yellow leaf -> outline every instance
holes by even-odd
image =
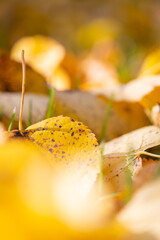
[[[69,76],[66,71],[62,70],[64,69],[60,67],[58,67],[51,75],[48,79],[49,80],[47,80],[49,84],[55,88],[60,91],[65,90],[70,90],[71,88],[71,80]]]
[[[21,133],[23,136],[31,141],[42,150],[46,150],[49,154],[52,166],[57,169],[57,172],[64,177],[67,183],[69,180],[68,186],[72,186],[65,191],[74,191],[75,193],[73,200],[73,202],[75,198],[80,200],[85,198],[87,195],[96,179],[98,172],[99,174],[100,154],[100,149],[94,134],[82,123],[74,120],[68,117],[59,116],[45,120],[31,126]],[[68,202],[69,206],[72,202],[69,196]],[[60,186],[63,185],[60,181]]]
[[[139,76],[141,77],[143,76],[156,75],[160,74],[160,48],[158,48],[156,49],[147,56],[144,61],[140,70]]]
[[[102,18],[101,19],[97,19],[83,26],[78,29],[76,37],[76,41],[79,47],[82,48],[90,48],[94,46],[97,42],[105,41],[108,42],[113,39],[115,39],[119,32],[119,27],[117,23],[111,20],[110,20]]]
[[[51,175],[51,171],[46,158],[45,162],[43,158],[32,145],[18,141],[14,141],[6,144],[0,147],[0,191],[1,195],[0,204],[0,222],[1,226],[0,237],[2,239],[42,239],[47,236],[51,238],[53,229],[55,230],[55,236],[58,229],[58,221],[55,217],[51,217],[52,215]]]
[[[63,46],[59,43],[51,38],[38,35],[36,36],[23,38],[16,42],[12,49],[11,53],[11,57],[15,60],[21,62],[21,58],[20,54],[22,49],[25,49],[26,61],[29,65],[33,67],[33,69],[40,73],[44,76],[48,78],[57,67],[64,57],[65,53],[65,50]]]
[[[71,187],[67,184],[69,183],[73,185],[75,182],[65,182],[66,179],[61,174],[60,179],[56,176],[56,172],[50,166],[49,160],[46,154],[40,154],[34,146],[27,141],[13,141],[13,140],[0,147],[0,191],[1,195],[0,202],[0,222],[1,226],[0,237],[2,239],[14,239],[18,240],[25,239],[68,239],[102,239],[107,238],[120,240],[122,236],[126,235],[126,229],[120,224],[114,222],[108,225],[106,223],[104,217],[101,222],[99,217],[104,215],[97,204],[97,196],[93,195],[92,196],[87,204],[84,200],[78,205],[81,209],[74,209],[76,202],[72,201],[73,205],[66,209],[70,205],[65,205],[69,197],[75,199],[75,192],[69,192],[65,190]],[[66,213],[69,213],[75,217],[74,219],[66,218]],[[81,224],[75,225],[77,222],[79,217],[81,217]],[[60,190],[67,195],[61,195],[61,199],[59,193]],[[63,181],[63,185],[58,184]],[[79,216],[74,215],[78,212]],[[62,208],[61,202],[63,202],[63,206]],[[59,186],[61,189],[57,190]]]
[[[87,168],[91,169],[95,175],[99,172],[99,167],[100,149],[94,134],[82,123],[74,120],[68,117],[59,116],[59,117],[50,118],[33,125],[26,129],[23,133],[24,136],[32,141],[37,145],[43,148],[52,153],[58,163],[70,167],[73,165],[77,170],[86,172]]]

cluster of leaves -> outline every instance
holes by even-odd
[[[0,189],[1,193],[0,206],[0,221],[2,228],[0,235],[0,239],[131,239],[158,239],[160,234],[159,227],[160,218],[159,209],[160,194],[159,161],[159,149],[160,141],[159,118],[160,87],[159,64],[156,52],[147,57],[137,78],[123,85],[118,80],[112,67],[107,63],[92,53],[84,59],[78,59],[55,40],[41,36],[34,36],[21,39],[13,46],[10,56],[3,53],[0,56],[1,67],[0,72],[0,98],[1,120],[0,143]],[[21,99],[21,70],[20,57],[21,49],[25,49],[26,55],[26,91],[22,118],[24,129],[12,130],[18,128],[19,111]]]

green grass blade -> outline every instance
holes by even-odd
[[[99,202],[112,198],[116,197],[120,195],[120,192],[113,192],[115,193],[108,194],[104,196],[102,196],[102,197],[98,199],[98,203]]]
[[[54,89],[52,88],[50,88],[50,92],[49,101],[48,108],[46,116],[46,118],[50,118],[52,116],[52,112],[53,110],[52,109],[53,105],[54,93]]]
[[[114,95],[112,94],[110,98],[108,103],[106,112],[102,127],[101,131],[100,138],[99,142],[101,143],[104,139],[108,123],[110,113],[112,106]]]
[[[2,120],[3,116],[3,107],[1,107],[0,110],[0,122]]]
[[[133,191],[133,181],[132,179],[133,169],[135,165],[135,159],[136,159],[134,155],[131,155],[131,154],[133,151],[132,146],[128,146],[129,151],[128,152],[126,160],[127,167],[126,171],[125,180],[125,190],[126,188],[124,199],[124,203],[126,204],[131,199]]]
[[[10,122],[8,129],[8,131],[11,131],[13,124],[16,112],[16,106],[13,110],[13,111]]]
[[[129,171],[129,167],[126,172],[126,183],[125,181],[126,186],[126,190],[124,200],[126,204],[130,199],[131,199],[133,190],[133,185],[132,174],[130,170]]]

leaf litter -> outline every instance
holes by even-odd
[[[157,223],[159,223],[158,212],[143,211],[150,208],[144,200],[145,196],[151,205],[157,207],[159,200],[158,194],[155,194],[159,183],[159,152],[154,153],[150,152],[151,149],[160,145],[160,131],[158,127],[154,126],[147,126],[148,122],[145,111],[151,112],[151,110],[159,100],[159,77],[153,77],[148,78],[138,79],[127,84],[122,88],[117,86],[113,94],[117,96],[113,101],[112,110],[108,98],[108,93],[97,92],[96,94],[85,92],[78,90],[70,92],[65,91],[63,92],[55,91],[53,101],[53,89],[48,99],[48,96],[33,95],[29,94],[25,96],[26,106],[24,102],[24,115],[22,119],[22,113],[23,107],[20,108],[19,129],[5,133],[6,148],[13,140],[17,147],[16,137],[20,137],[24,145],[31,144],[40,155],[45,156],[42,160],[47,159],[47,169],[50,165],[54,174],[53,186],[55,199],[54,205],[57,209],[54,213],[58,213],[58,217],[63,223],[76,229],[79,228],[81,233],[85,223],[87,223],[87,229],[92,229],[88,236],[91,237],[95,227],[102,230],[104,225],[106,231],[104,237],[111,235],[113,239],[120,239],[120,235],[114,236],[113,232],[110,233],[107,225],[109,220],[111,228],[119,229],[122,234],[130,236],[140,234],[144,235],[146,231],[157,238],[159,232]],[[20,102],[20,95],[17,93],[1,93],[1,107],[3,107],[3,114],[10,117],[12,113],[10,110],[14,104],[19,110]],[[112,140],[103,144],[101,152],[96,136],[102,139]],[[27,122],[28,119],[35,124],[29,126],[27,129],[23,130],[22,125],[22,121]],[[56,103],[56,109],[55,113],[58,115],[63,114],[68,117],[60,116],[50,118],[53,106]],[[149,219],[156,219],[156,225],[152,224],[148,227]],[[105,118],[106,106],[110,107],[110,114]],[[135,223],[138,215],[141,220],[138,229]],[[96,190],[97,180],[99,181],[100,191]],[[97,201],[101,203],[98,207],[94,208]],[[4,159],[10,153],[4,152]],[[39,122],[38,121],[45,118],[47,112],[47,119]],[[34,202],[31,195],[30,204]],[[134,94],[141,88],[136,97]],[[3,153],[3,138],[2,140],[2,148],[0,148]],[[21,98],[23,103],[24,90]],[[146,83],[147,89],[142,89]],[[105,119],[104,128],[102,119]],[[133,213],[139,211],[136,216]],[[14,119],[18,120],[17,114]],[[139,209],[143,210],[141,215]],[[30,192],[25,196],[29,197]],[[126,200],[127,205],[123,206]],[[7,98],[10,102],[6,103]],[[16,152],[19,148],[15,147]],[[4,168],[8,169],[8,165]],[[146,185],[143,181],[147,181]],[[29,186],[29,191],[32,191]]]

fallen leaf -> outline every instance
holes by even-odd
[[[35,94],[27,94],[26,92],[25,96],[24,107],[23,116],[23,120],[26,124],[28,120],[30,112],[30,103],[32,103],[32,122],[34,123],[39,121],[45,118],[45,115],[47,111],[49,99],[48,96]],[[14,108],[15,107],[16,107],[16,111],[15,120],[17,123],[19,118],[19,113],[21,98],[21,93],[10,93],[4,92],[6,93],[0,92],[0,99],[1,99],[0,103],[0,107],[2,114],[2,121],[4,116],[5,117],[9,119],[8,121],[8,125]],[[15,127],[15,128],[18,127],[18,123]]]
[[[153,180],[155,174],[159,165],[159,160],[156,160],[143,158],[141,160],[142,162],[142,166],[137,173],[137,174],[134,175],[134,191],[136,191],[145,184],[149,183],[152,179]]]
[[[89,91],[95,89],[97,90],[98,88],[102,89],[106,89],[108,88],[117,86],[118,84],[117,76],[114,68],[108,63],[98,60],[94,57],[92,55],[82,60],[84,61],[81,61],[80,69],[82,73],[83,77],[83,80],[81,84],[80,82],[79,88],[82,89]]]
[[[70,174],[66,177],[65,172],[65,163],[61,169],[56,168],[55,164],[51,166],[49,155],[44,152],[38,151],[31,142],[23,140],[16,140],[12,139],[4,145],[0,147],[0,153],[1,157],[0,164],[0,189],[3,193],[0,202],[1,215],[0,220],[3,229],[0,233],[0,236],[4,238],[21,239],[26,239],[30,238],[39,239],[44,239],[47,235],[47,239],[51,239],[58,236],[58,239],[102,239],[107,238],[116,239],[120,239],[128,233],[127,229],[113,221],[108,224],[108,220],[105,216],[110,216],[113,207],[112,198],[110,198],[105,201],[97,201],[99,193],[92,194],[88,197],[83,198],[83,202],[76,194],[81,191],[85,191],[87,185],[91,183],[91,180],[77,174],[79,170]],[[80,183],[82,177],[84,180],[83,189]],[[92,171],[88,166],[84,165],[88,172]],[[52,161],[56,162],[54,155],[52,155]],[[10,231],[6,231],[9,226]],[[68,156],[68,161],[70,160],[70,156]],[[82,148],[79,153],[81,155]],[[61,174],[57,173],[61,170]]]
[[[140,70],[139,76],[141,77],[143,76],[156,75],[160,74],[160,59],[159,61],[160,55],[160,48],[158,48],[156,49],[147,56],[144,61]]]
[[[5,134],[8,138],[12,138],[21,137],[30,141],[35,145],[42,151],[48,152],[48,158],[50,158],[51,165],[55,168],[60,175],[62,175],[66,182],[71,181],[67,186],[71,186],[68,190],[69,192],[71,187],[75,194],[75,198],[80,200],[85,198],[94,183],[99,172],[100,154],[100,149],[97,141],[94,134],[82,123],[74,120],[68,117],[59,116],[59,117],[50,118],[33,125],[21,132],[19,131],[13,131]]]
[[[160,76],[158,75],[156,76],[147,76],[135,79],[124,85],[121,84],[116,87],[112,87],[104,91],[103,89],[99,90],[94,90],[93,94],[98,94],[103,96],[105,97],[109,97],[111,93],[113,93],[116,101],[121,101],[136,102],[140,102],[144,107],[149,108],[156,104],[159,100],[158,94],[160,85]]]
[[[22,38],[16,42],[11,51],[11,58],[19,62],[21,62],[21,58],[20,54],[22,49],[24,49],[26,54],[26,61],[35,71],[40,73],[47,78],[48,78],[57,67],[64,57],[65,53],[65,50],[63,46],[59,43],[53,39],[51,38],[39,35],[34,36]]]
[[[4,131],[5,133],[5,128],[3,124],[1,122],[0,124],[0,145],[1,145],[5,142],[6,138],[5,139],[5,134]]]
[[[116,222],[106,226],[104,218],[101,224],[99,216],[101,215],[100,210],[98,205],[95,205],[96,199],[93,198],[89,199],[90,205],[86,205],[83,203],[79,206],[81,210],[81,214],[85,223],[85,230],[81,225],[75,226],[75,224],[67,219],[66,221],[65,211],[69,211],[71,216],[75,210],[76,214],[79,209],[75,209],[73,204],[69,209],[64,208],[69,206],[66,203],[70,193],[70,198],[74,198],[75,194],[74,192],[66,192],[69,186],[61,174],[61,180],[54,176],[56,173],[53,167],[51,168],[49,160],[46,154],[41,154],[30,142],[13,140],[1,146],[0,147],[0,153],[1,157],[0,162],[0,193],[1,191],[0,208],[1,212],[0,217],[1,228],[0,235],[0,239],[45,239],[43,238],[51,239],[55,238],[62,239],[103,239],[107,237],[114,239],[119,239],[126,234],[127,230],[117,223]],[[61,190],[67,196],[61,195],[62,199],[60,197],[58,190],[55,186],[59,186],[60,181],[62,181]],[[58,200],[64,203],[62,210],[66,210],[62,213],[58,210],[62,208],[61,203],[58,204]],[[93,228],[98,219],[98,225]],[[71,203],[76,204],[74,201]]]
[[[146,126],[148,127],[141,128],[131,132],[109,142],[105,143],[104,148],[104,157],[105,155],[107,156],[112,154],[115,155],[120,154],[118,155],[123,155],[127,156],[129,148],[131,148],[133,152],[143,151],[149,148],[151,148],[155,146],[160,145],[160,130],[158,127],[154,126]]]
[[[37,72],[44,76],[47,83],[58,90],[68,90],[72,88],[73,88],[73,83],[72,85],[71,77],[66,66],[66,59],[65,58],[70,54],[66,54],[66,50],[65,49],[60,43],[53,39],[48,37],[37,35],[38,36],[26,37],[21,39],[16,42],[11,51],[11,58],[19,62],[21,61],[20,53],[23,48],[26,52],[26,62]],[[76,65],[74,64],[76,63],[72,61],[71,65],[67,65],[68,67],[72,69],[72,64]]]
[[[126,178],[126,173],[129,167],[130,171],[131,169],[131,174],[134,175],[134,174],[139,167],[136,162],[136,160],[141,152],[141,155],[146,150],[155,146],[156,146],[160,145],[160,130],[158,127],[154,126],[149,126],[134,131],[124,135],[118,138],[104,144],[104,152],[103,150],[104,158],[104,182],[110,182],[113,186],[115,191],[120,191],[124,190],[125,186]]]
[[[74,37],[76,36],[76,40],[75,38],[76,43],[80,48],[89,49],[91,48],[99,42],[109,42],[114,39],[115,39],[119,32],[119,27],[117,23],[113,21],[103,18],[99,18],[85,25],[80,27],[77,31],[76,35]]]
[[[151,120],[154,125],[160,127],[160,106],[158,102],[156,105],[152,107],[151,111],[147,111],[147,113]]]
[[[141,111],[145,111],[147,114],[151,119],[152,121],[151,112],[152,108],[160,102],[160,76],[158,75],[156,76],[146,76],[133,80],[128,83],[124,85],[118,85],[114,87],[112,86],[107,89],[100,88],[96,89],[93,89],[92,93],[107,101],[111,94],[114,94],[114,101],[118,103],[121,102],[126,102],[129,104],[138,103],[142,105],[144,109]]]
[[[94,179],[99,171],[99,167],[100,149],[94,134],[82,123],[74,120],[68,117],[59,116],[44,120],[29,127],[21,134],[30,140],[35,144],[43,148],[52,153],[55,158],[55,160],[59,165],[63,165],[67,168],[73,168],[77,171],[81,172],[82,175],[87,173],[87,168],[89,168],[92,175]]]
[[[8,55],[4,53],[1,53],[0,56],[0,67],[1,65],[0,72],[0,91],[18,92],[21,91],[22,87],[21,78],[22,80],[22,68],[21,64],[15,61],[10,59]],[[26,66],[26,76],[27,80],[25,89],[27,93],[28,92],[37,93],[43,94],[47,94],[49,92],[47,87],[45,83],[45,79],[39,74],[32,70],[32,68],[28,66]]]
[[[51,171],[47,159],[44,161],[43,157],[37,152],[35,148],[28,143],[14,141],[6,144],[0,147],[0,153],[1,157],[0,162],[0,193],[1,191],[0,208],[1,212],[0,217],[1,228],[0,238],[5,239],[21,239],[42,238],[47,236],[51,238],[53,226],[55,226],[55,235],[58,222],[56,219],[51,217],[52,213],[51,191]]]
[[[49,77],[47,81],[49,85],[53,86],[55,89],[61,91],[66,90],[70,90],[72,87],[70,76],[67,73],[62,67],[58,67],[55,71],[53,71],[51,75]]]
[[[97,139],[100,137],[101,131],[107,108],[108,100],[106,99],[102,99],[87,92],[76,90],[78,91],[55,91],[54,97],[54,104],[56,105],[55,112],[55,116],[62,115],[62,114],[78,120],[85,123],[96,135]],[[142,108],[139,103],[118,102],[114,102],[110,113],[108,125],[106,130],[105,139],[112,139],[137,128],[144,127],[142,126],[148,125],[148,120],[144,113]],[[32,102],[32,123],[38,122],[40,120],[44,119],[47,111],[48,105],[48,97],[44,96],[37,95],[25,94],[25,98],[23,116],[23,121],[27,122],[29,118],[29,110],[30,102]],[[0,105],[3,109],[3,114],[10,119],[13,108],[16,106],[17,111],[16,113],[15,120],[18,120],[19,115],[18,110],[20,108],[20,104],[21,94],[14,94],[0,93]]]
[[[133,197],[132,199],[126,206],[119,214],[117,217],[118,221],[122,223],[133,232],[138,233],[146,233],[152,237],[151,239],[159,239],[160,231],[159,227],[160,219],[160,210],[159,206],[160,198],[160,180],[158,177],[158,179],[146,185],[142,188],[139,189]]]

